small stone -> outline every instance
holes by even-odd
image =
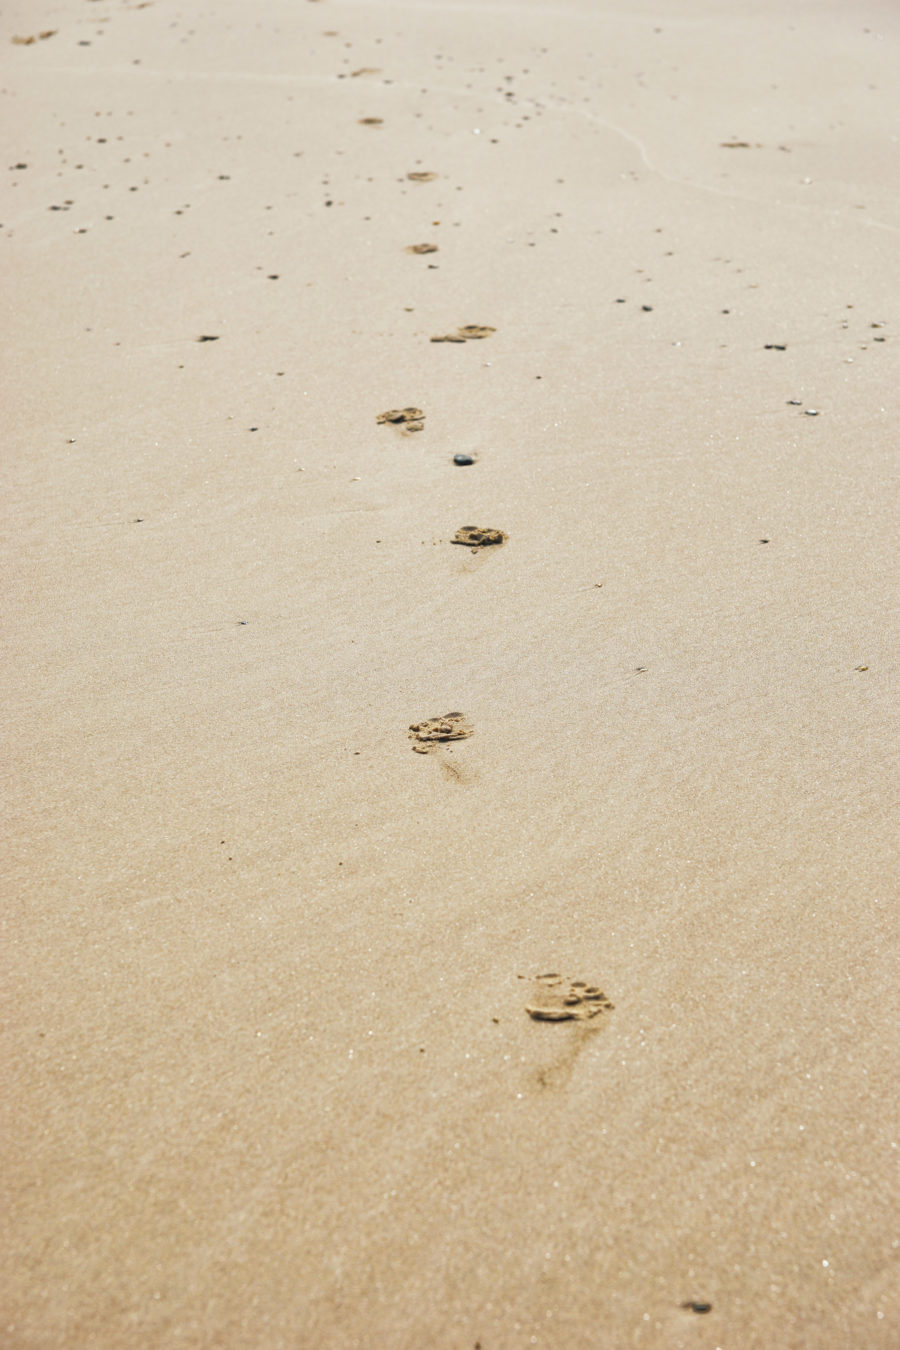
[[[455,454],[453,457],[453,464],[460,466],[469,466],[475,463],[474,457],[466,454]]]
[[[819,411],[814,409],[805,409],[804,414],[808,416],[819,416]]]

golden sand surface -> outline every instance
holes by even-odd
[[[900,1343],[897,1092],[896,490],[900,188],[897,165],[898,9],[882,0],[565,0],[228,0],[193,6],[176,0],[10,0],[0,21],[3,192],[5,708],[3,1350],[894,1350]]]

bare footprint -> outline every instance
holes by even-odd
[[[583,1024],[573,1028],[561,1041],[560,1051],[550,1063],[541,1066],[533,1072],[532,1078],[538,1088],[562,1089],[570,1082],[578,1059],[591,1037],[599,1031],[600,1023],[594,1020],[604,1012],[612,1009],[614,1005],[598,987],[579,980],[570,980],[555,972],[536,976],[531,997],[524,1010],[532,1020],[542,1022],[574,1022]]]
[[[377,415],[376,420],[377,424],[395,424],[404,432],[417,432],[423,430],[425,413],[420,409],[411,406],[401,409],[391,409]]]
[[[546,1022],[587,1021],[614,1007],[602,990],[581,980],[571,981],[554,972],[536,977],[533,996],[524,1009],[533,1020]]]
[[[455,333],[433,336],[429,339],[432,343],[448,342],[453,343],[461,343],[469,340],[484,339],[496,331],[494,327],[479,325],[467,325],[457,329]]]
[[[450,543],[469,547],[474,553],[483,548],[501,545],[506,542],[507,535],[499,529],[467,525],[459,528]]]
[[[393,423],[398,424],[423,419],[425,415],[421,409],[412,406],[401,409],[391,409],[377,415],[376,420],[377,424]]]
[[[47,40],[56,34],[58,30],[43,30],[36,35],[20,36],[14,36],[9,40],[16,45],[31,45],[40,40]]]
[[[464,715],[459,712],[452,712],[442,716],[433,717],[416,724],[411,724],[409,728],[409,737],[413,742],[412,749],[416,752],[422,754],[432,753],[444,743],[467,738],[474,734],[474,729]]]

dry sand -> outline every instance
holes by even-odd
[[[898,11],[881,0],[356,2],[11,0],[1,21],[6,448],[7,978],[3,1350],[346,1350],[892,1349],[899,1345],[895,781],[890,766],[892,456],[897,443]],[[503,531],[499,547],[451,546],[463,524]],[[449,741],[425,720],[455,712]],[[408,407],[423,415],[379,424],[378,414]],[[497,331],[435,345],[473,324]]]

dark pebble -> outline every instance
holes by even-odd
[[[201,343],[219,341],[219,335],[211,335],[205,334],[198,337],[196,340]]]
[[[460,466],[469,466],[475,463],[474,457],[464,454],[455,454],[453,457],[453,464]]]
[[[647,312],[652,312],[652,307],[648,305],[642,305],[642,311]]]
[[[692,1301],[688,1306],[694,1313],[701,1314],[705,1314],[711,1312],[713,1306],[709,1303],[705,1302]]]

